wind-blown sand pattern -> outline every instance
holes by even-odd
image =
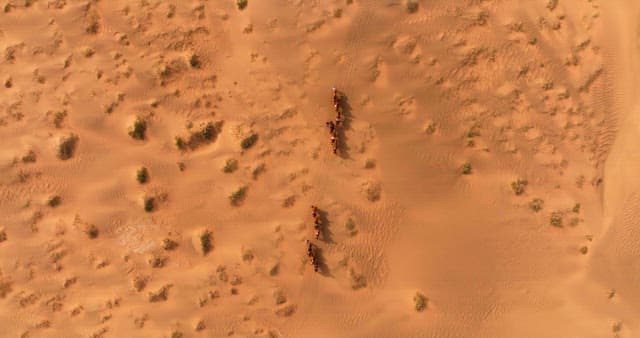
[[[327,0],[217,1],[195,0],[4,0],[0,5],[0,161],[0,337],[640,337],[639,240],[638,130],[640,2],[627,0]],[[331,99],[333,86],[343,95],[336,155],[332,154],[326,123],[337,117]],[[306,254],[307,239],[317,248],[317,273]],[[319,235],[315,238],[310,205],[320,208]]]

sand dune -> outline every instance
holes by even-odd
[[[190,1],[5,0],[0,7],[0,134],[5,142],[0,155],[0,336],[12,337],[634,337],[638,335],[637,255],[638,251],[636,170],[638,5],[632,1],[565,0],[537,1],[472,0]],[[335,118],[330,89],[335,86],[342,94],[343,123],[337,128],[338,150],[333,155],[325,122]],[[317,274],[307,256],[305,240],[312,240],[318,261]],[[321,234],[315,239],[311,204],[320,208]]]

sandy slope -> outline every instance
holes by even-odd
[[[594,337],[638,336],[638,229],[635,138],[638,128],[638,5],[632,1],[562,0],[558,1],[442,0],[419,1],[417,11],[409,14],[404,0],[251,1],[242,11],[231,1],[143,1],[7,0],[0,9],[0,133],[4,141],[0,155],[0,332],[7,337]],[[338,157],[331,154],[325,122],[333,118],[330,88],[335,85],[345,94],[346,118]],[[321,273],[314,273],[305,254],[305,239],[313,238],[311,204],[320,207],[326,228],[317,243],[322,257]],[[73,134],[78,139],[70,159],[58,158],[61,139]],[[210,138],[196,137],[181,151],[174,138],[196,136],[210,122],[216,126]],[[147,123],[143,141],[128,134],[137,119]],[[414,308],[414,294],[425,294],[428,308],[418,313]],[[208,230],[213,249],[204,255],[199,236]],[[149,170],[149,182],[138,184],[135,175],[142,166]],[[528,181],[522,193],[516,195],[511,183],[521,178]],[[241,141],[254,133],[259,137],[253,146],[242,150]],[[245,198],[231,204],[230,195],[246,186]],[[145,213],[145,199],[154,197],[154,210]],[[51,196],[60,196],[60,205],[49,206]],[[462,173],[465,162],[472,166],[468,176]],[[166,250],[165,239],[177,244]]]

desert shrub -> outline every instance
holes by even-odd
[[[546,6],[546,8],[552,11],[557,7],[559,0],[549,0]]]
[[[572,209],[573,212],[575,213],[579,213],[580,211],[581,206],[580,203],[576,203]]]
[[[147,282],[147,278],[140,276],[136,276],[133,280],[133,286],[135,290],[139,292],[143,290],[146,286]]]
[[[144,140],[145,138],[146,131],[147,127],[146,121],[142,119],[138,118],[134,123],[128,134],[133,138],[139,140]]]
[[[536,212],[540,211],[543,208],[544,202],[542,199],[538,198],[534,198],[529,204],[530,209]]]
[[[58,206],[61,202],[61,197],[58,195],[53,195],[55,196],[51,196],[47,202],[47,203],[50,207],[54,207]]]
[[[234,206],[238,206],[242,204],[246,197],[246,195],[248,188],[247,186],[242,186],[232,193],[229,197],[230,203]]]
[[[373,159],[367,159],[365,163],[365,169],[371,169],[375,168],[376,164],[376,161]]]
[[[149,177],[148,171],[146,167],[140,167],[142,168],[138,169],[136,176],[137,181],[141,184],[143,184],[147,182]]]
[[[252,171],[252,178],[255,180],[263,173],[266,171],[266,165],[263,163],[259,165]]]
[[[579,250],[581,254],[586,255],[588,252],[588,247],[586,246],[582,246]]]
[[[171,285],[165,285],[155,292],[149,292],[148,297],[149,302],[155,302],[166,301],[168,298],[168,292]]]
[[[202,252],[205,256],[208,252],[210,252],[212,248],[211,233],[208,231],[204,231],[200,236],[199,241],[200,239],[200,244]]]
[[[145,197],[144,200],[144,210],[147,212],[152,212],[155,208],[155,198],[153,197]]]
[[[177,242],[169,238],[165,238],[164,240],[163,238],[162,245],[163,249],[168,251],[173,250],[176,248],[177,248],[178,244]]]
[[[183,334],[179,331],[175,330],[176,331],[172,331],[171,336],[171,338],[183,338]]]
[[[177,164],[179,169],[181,172],[185,170],[186,168],[185,164],[183,163],[185,162],[178,162]]]
[[[521,195],[523,194],[528,183],[528,181],[524,179],[516,179],[518,180],[512,182],[511,185],[511,186],[513,190],[516,195]]]
[[[346,221],[345,226],[346,230],[348,231],[351,236],[357,234],[357,230],[355,228],[355,221],[354,223],[353,219],[350,218]]]
[[[406,3],[406,10],[410,13],[414,13],[418,10],[419,4],[417,0],[407,0]]]
[[[66,137],[62,137],[58,148],[58,158],[62,160],[67,160],[71,158],[74,154],[78,139],[78,136],[74,134],[71,134]]]
[[[241,148],[245,150],[250,148],[256,143],[258,139],[258,135],[255,133],[254,133],[244,138],[241,142]]]
[[[54,117],[54,121],[53,121],[56,128],[61,128],[62,126],[62,124],[67,115],[67,112],[65,111],[59,111],[55,113]]]
[[[93,239],[97,238],[99,234],[99,230],[98,229],[95,225],[91,224],[90,224],[86,227],[85,232],[89,238]]]
[[[472,170],[472,166],[471,166],[470,162],[465,162],[462,167],[461,171],[463,175],[467,175],[471,174]]]
[[[240,10],[244,10],[247,6],[248,4],[248,0],[236,0],[236,4],[238,9]]]
[[[30,150],[27,154],[23,156],[21,160],[22,160],[23,163],[31,163],[36,162],[36,153],[32,150]]]
[[[366,287],[367,283],[365,277],[361,274],[355,272],[355,270],[351,269],[350,268],[351,285],[352,289],[356,290],[359,289]]]
[[[223,172],[226,173],[231,173],[237,170],[238,168],[238,161],[234,159],[228,159],[226,162],[224,167],[223,168]]]
[[[185,140],[181,137],[180,136],[176,136],[175,139],[175,145],[179,150],[183,150],[186,148],[186,144]]]
[[[555,212],[551,214],[550,219],[550,225],[557,227],[562,227],[562,217],[561,213],[557,212]]]
[[[3,242],[7,240],[7,238],[8,238],[5,230],[0,230],[0,242]]]
[[[196,68],[200,68],[201,66],[201,61],[198,55],[194,54],[190,57],[189,64],[190,62],[191,67]]]
[[[370,202],[374,202],[379,200],[381,196],[381,191],[382,189],[380,184],[378,183],[369,183],[366,188],[365,193],[367,198]]]
[[[161,268],[165,266],[167,259],[166,257],[159,255],[153,255],[149,260],[149,265],[154,268]]]
[[[423,311],[427,308],[427,304],[428,300],[422,293],[418,292],[417,291],[413,298],[414,302],[414,306],[415,310],[419,312]]]
[[[254,258],[254,254],[252,250],[248,249],[244,249],[242,253],[242,260],[246,262],[251,262]]]

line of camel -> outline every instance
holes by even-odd
[[[334,86],[332,89],[333,95],[333,104],[336,114],[335,121],[330,121],[326,122],[326,125],[329,130],[332,149],[333,154],[337,155],[338,147],[338,132],[337,128],[342,126],[343,116],[342,97]],[[307,247],[307,255],[310,259],[310,263],[313,267],[315,272],[320,271],[320,255],[319,248],[314,243],[307,239],[306,241]],[[320,239],[322,223],[318,208],[314,205],[311,206],[312,212],[312,216],[314,220],[314,237],[316,240]]]

